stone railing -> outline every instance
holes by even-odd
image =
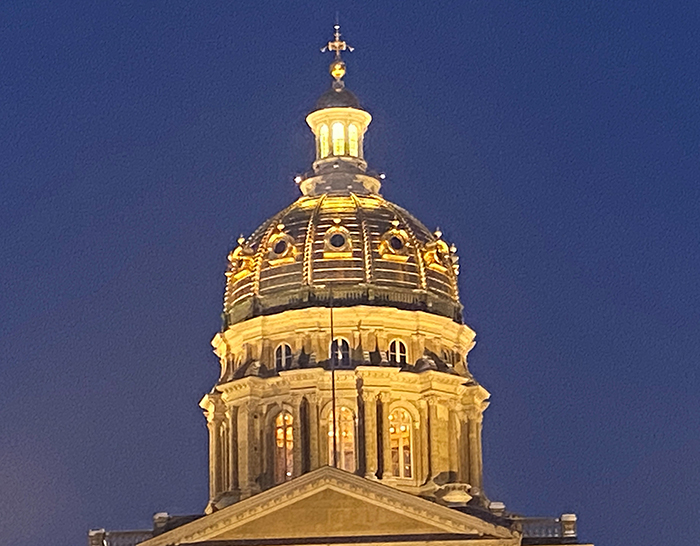
[[[149,530],[111,531],[106,531],[103,529],[98,529],[94,530],[90,530],[88,536],[88,546],[135,546],[140,543],[153,537],[153,532]]]
[[[519,517],[513,519],[521,525],[523,537],[534,538],[566,538],[575,539],[577,535],[576,522],[576,514],[564,514],[558,518],[543,518]]]

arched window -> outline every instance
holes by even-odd
[[[285,410],[278,414],[275,420],[274,477],[276,483],[278,484],[291,479],[294,471],[293,464],[293,449],[294,445],[293,430],[293,418],[291,414]]]
[[[389,431],[391,448],[392,464],[392,472],[394,476],[401,478],[412,478],[413,474],[412,439],[412,420],[408,412],[403,409],[395,409],[389,416]]]
[[[319,130],[319,150],[320,158],[325,158],[330,154],[329,141],[329,130],[327,125],[323,124]]]
[[[356,124],[350,124],[348,127],[348,143],[349,155],[354,157],[358,157],[359,153],[358,136],[358,130]]]
[[[348,341],[342,338],[336,338],[331,345],[331,359],[335,358],[334,363],[333,361],[335,367],[350,367],[350,350]]]
[[[355,455],[355,423],[353,411],[345,406],[341,406],[336,409],[336,427],[333,426],[333,413],[329,413],[328,424],[329,430],[328,434],[329,440],[329,464],[334,465],[334,447],[337,451],[337,467],[350,472],[354,472],[356,468]],[[334,443],[334,432],[337,439]]]
[[[332,125],[332,128],[333,154],[337,156],[345,154],[345,143],[344,126],[341,122],[337,122]]]
[[[275,369],[278,371],[289,369],[291,368],[292,360],[292,351],[290,346],[283,343],[278,346],[275,351]]]
[[[389,350],[389,362],[400,363],[405,364],[407,361],[407,351],[406,346],[401,340],[395,340],[390,343]]]

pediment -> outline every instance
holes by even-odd
[[[251,541],[262,546],[267,541],[350,537],[393,537],[386,542],[401,541],[401,537],[460,535],[466,540],[483,538],[514,539],[515,535],[508,529],[395,489],[375,481],[368,480],[331,467],[324,467],[211,514],[145,542],[143,546],[173,545],[207,541]]]

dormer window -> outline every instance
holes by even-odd
[[[278,372],[283,370],[287,370],[291,368],[292,360],[293,356],[291,348],[289,345],[283,343],[279,345],[276,349],[275,354],[275,367]]]
[[[330,154],[329,139],[329,130],[327,125],[324,124],[320,126],[319,133],[319,152],[320,158],[325,158]]]
[[[353,157],[358,157],[359,152],[358,130],[356,125],[351,123],[348,127],[348,147],[349,155]]]
[[[334,367],[350,367],[350,349],[348,341],[342,338],[337,338],[331,343],[330,354]]]
[[[335,122],[332,126],[332,135],[333,151],[333,155],[340,156],[345,154],[345,132],[344,125],[339,122]]]
[[[400,340],[394,340],[390,343],[389,350],[389,361],[393,363],[397,363],[404,364],[407,362],[407,349],[405,344]]]

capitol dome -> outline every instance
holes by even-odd
[[[442,240],[440,232],[432,233],[407,211],[357,184],[353,191],[340,189],[318,195],[305,195],[260,226],[249,238],[239,240],[239,246],[230,254],[225,304],[226,323],[232,324],[257,316],[293,309],[332,304],[336,307],[359,305],[378,305],[411,310],[420,310],[448,317],[461,324],[461,306],[458,299],[457,278],[457,261],[454,249]],[[341,173],[338,177],[352,180],[352,173]]]
[[[458,259],[455,246],[445,243],[439,230],[433,233],[407,211],[383,198],[380,193],[382,176],[368,171],[363,150],[364,135],[372,119],[370,114],[361,108],[357,99],[344,85],[345,64],[337,60],[330,67],[335,80],[306,119],[316,138],[316,158],[310,172],[295,179],[303,196],[264,223],[248,237],[239,238],[237,247],[230,253],[224,307],[225,327],[250,319],[294,309],[324,306],[345,307],[359,305],[381,306],[432,313],[462,324],[462,309],[458,295]]]
[[[489,395],[468,370],[467,356],[475,342],[475,332],[463,323],[458,291],[458,261],[455,248],[401,207],[385,199],[380,192],[384,177],[369,170],[363,154],[364,137],[372,117],[344,86],[345,65],[339,53],[348,49],[336,24],[334,40],[325,47],[336,55],[329,69],[334,81],[305,119],[315,137],[315,158],[308,172],[294,178],[302,195],[247,236],[241,236],[228,256],[222,327],[211,342],[222,368],[216,384],[202,401],[210,432],[210,502],[207,509],[212,512],[328,464],[425,498],[450,498],[457,487],[462,502],[487,503],[482,491],[480,425]]]

